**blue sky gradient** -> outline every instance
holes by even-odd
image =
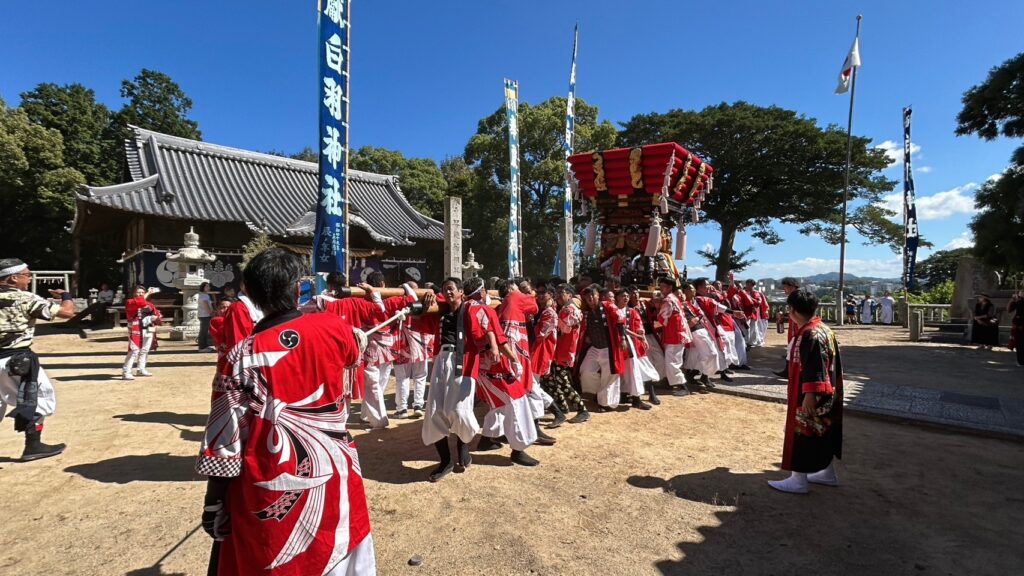
[[[438,160],[460,153],[480,120],[502,106],[502,77],[518,79],[521,100],[535,103],[566,92],[573,24],[580,22],[577,96],[600,107],[601,117],[618,123],[638,114],[743,100],[793,109],[826,124],[846,125],[848,97],[833,95],[839,69],[854,36],[856,13],[864,14],[854,132],[902,152],[901,108],[914,106],[915,177],[922,234],[942,248],[969,244],[968,228],[976,187],[1004,169],[1016,140],[985,141],[953,135],[962,92],[985,79],[988,70],[1020,52],[1024,2],[983,2],[867,1],[716,2],[569,0],[555,2],[458,0],[438,3],[390,0],[355,0],[353,5],[351,145],[376,145]],[[84,83],[112,108],[120,108],[119,83],[145,67],[169,73],[195,102],[192,117],[199,122],[205,141],[249,149],[295,151],[315,144],[317,131],[316,13],[314,0],[131,2],[78,1],[6,3],[0,26],[0,94],[10,106],[39,82]],[[786,242],[767,247],[741,233],[736,247],[753,246],[758,263],[744,276],[806,275],[838,269],[838,247],[797,234],[794,227],[778,226]],[[900,258],[885,247],[865,246],[854,232],[847,251],[849,272],[862,275],[899,276]],[[717,246],[719,233],[713,222],[689,229],[690,253],[707,243]],[[902,164],[894,163],[886,175],[901,181]]]

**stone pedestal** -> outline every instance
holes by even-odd
[[[178,277],[175,281],[175,285],[182,293],[182,323],[172,328],[170,332],[170,339],[178,341],[191,340],[198,337],[200,326],[198,315],[198,299],[199,287],[206,281],[201,265],[211,263],[216,260],[216,256],[207,253],[198,247],[199,237],[190,227],[190,232],[185,234],[185,245],[175,253],[167,253],[167,259],[176,262],[178,266]]]
[[[995,273],[989,270],[982,264],[973,258],[969,257],[963,257],[958,264],[955,282],[953,299],[950,312],[951,318],[962,319],[969,319],[973,317],[973,309],[975,297],[982,292],[991,294],[998,289],[998,278]]]
[[[458,277],[463,274],[462,257],[462,199],[458,197],[446,197],[444,201],[444,222],[445,226],[443,271],[444,277]]]

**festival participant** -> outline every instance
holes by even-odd
[[[129,346],[122,370],[122,380],[134,380],[133,369],[134,364],[138,360],[139,375],[145,377],[153,376],[147,369],[148,355],[151,349],[155,349],[155,327],[163,321],[159,310],[147,299],[153,294],[159,291],[155,288],[148,291],[144,286],[139,285],[134,288],[134,297],[125,301],[125,313],[128,326],[129,340]]]
[[[486,354],[481,357],[479,363],[477,396],[486,401],[490,408],[486,416],[476,450],[483,451],[500,448],[501,444],[498,437],[505,436],[512,450],[512,461],[525,466],[534,466],[539,462],[526,453],[526,449],[538,439],[536,422],[528,394],[527,381],[532,386],[532,376],[522,362],[521,347],[510,340],[508,334],[525,344],[525,340],[517,326],[511,326],[508,332],[502,329],[501,319],[496,311],[486,305],[488,297],[481,282],[473,277],[465,282],[465,300],[482,304],[474,313],[482,316],[481,323],[484,328],[495,334],[497,345],[505,359]],[[507,302],[504,312],[509,315],[505,318],[518,318],[517,312],[508,310],[512,306],[530,306],[529,302],[517,298]],[[495,286],[510,290],[515,283],[500,281]],[[531,307],[537,307],[535,300]]]
[[[210,415],[195,470],[208,478],[202,518],[203,528],[219,543],[211,557],[211,574],[302,574],[360,575],[376,573],[368,510],[355,446],[346,428],[348,413],[344,398],[351,383],[352,368],[359,362],[361,344],[349,323],[329,314],[301,314],[296,306],[303,265],[298,256],[279,248],[270,248],[251,259],[242,272],[248,296],[266,315],[251,333],[228,353],[226,370],[214,379]]]
[[[396,342],[397,353],[394,361],[396,418],[405,418],[409,417],[408,404],[411,383],[413,395],[413,417],[417,418],[422,417],[425,399],[426,382],[428,375],[428,361],[434,354],[435,319],[430,317],[417,316],[405,319],[397,325]],[[435,297],[431,290],[423,299],[423,305],[426,310],[433,305]],[[414,281],[408,281],[409,287],[415,290],[417,287]]]
[[[623,326],[626,336],[627,350],[622,378],[622,391],[628,397],[631,407],[646,410],[651,410],[651,404],[660,405],[660,401],[653,389],[653,382],[658,379],[658,375],[646,354],[646,342],[642,319],[638,310],[629,306],[630,296],[628,290],[620,289],[615,292],[615,304],[624,315]],[[642,401],[641,396],[645,392],[649,393],[650,404]]]
[[[661,277],[658,281],[658,287],[662,298],[657,317],[657,323],[661,328],[661,342],[664,346],[663,355],[664,360],[663,369],[673,394],[677,396],[682,396],[688,393],[687,380],[684,375],[684,360],[686,347],[692,342],[692,335],[686,320],[683,304],[675,293],[676,281],[668,277]]]
[[[891,292],[886,292],[883,297],[879,300],[879,304],[881,311],[880,316],[880,320],[883,325],[892,325],[894,318],[894,309],[895,301],[892,297]]]
[[[861,314],[861,324],[869,325],[873,323],[874,319],[874,313],[877,306],[877,303],[873,297],[869,294],[865,294],[864,299],[860,302]]]
[[[247,295],[243,284],[242,290],[237,300],[230,305],[224,319],[219,335],[217,373],[223,375],[227,365],[226,357],[228,352],[238,343],[250,335],[256,324],[264,318],[263,313]]]
[[[548,377],[551,371],[558,340],[558,314],[555,301],[552,295],[553,289],[538,289],[536,291],[536,299],[540,312],[534,327],[535,336],[530,350],[531,368],[535,382],[535,386],[544,389],[543,379]],[[551,429],[558,428],[566,421],[565,411],[560,407],[560,403],[556,401],[553,394],[547,393],[553,398],[549,407],[554,415],[554,420],[547,426]]]
[[[765,346],[767,342],[767,337],[770,311],[770,307],[768,299],[764,294],[755,287],[753,290],[754,300],[759,309],[758,310],[759,315],[757,323],[759,327],[759,332],[761,336],[761,346]]]
[[[572,285],[563,282],[555,288],[554,295],[555,303],[558,307],[557,326],[558,334],[553,357],[549,372],[541,380],[541,386],[553,399],[553,403],[561,412],[566,413],[574,407],[579,411],[569,422],[574,424],[588,421],[590,416],[582,399],[572,384],[572,373],[576,363],[582,313],[573,298],[576,292]]]
[[[842,436],[843,378],[838,342],[833,333],[815,314],[818,303],[817,296],[806,290],[797,290],[788,296],[789,315],[798,328],[789,352],[788,405],[785,429],[782,469],[790,471],[791,475],[783,480],[768,482],[771,487],[781,491],[793,493],[807,493],[809,482],[833,486],[839,485],[833,461],[841,458]]]
[[[1024,291],[1018,290],[1012,297],[1006,308],[1007,312],[1014,313],[1011,323],[1011,335],[1009,347],[1015,350],[1017,363],[1020,366],[1024,366]]]
[[[751,347],[760,347],[764,346],[767,335],[767,329],[766,325],[762,326],[760,322],[763,311],[762,304],[765,300],[763,294],[756,290],[756,282],[752,279],[745,280],[745,287],[740,297],[743,312],[750,321],[750,335],[748,342]]]
[[[384,391],[390,378],[396,354],[396,343],[395,328],[393,324],[388,324],[370,336],[363,357],[364,392],[360,412],[360,419],[376,430],[387,428],[389,424],[384,397]],[[407,307],[418,299],[416,294],[408,284],[402,284],[406,296],[395,296],[383,300],[383,311],[374,319],[374,323],[380,323],[403,308]],[[367,276],[367,284],[376,289],[385,287],[384,274],[375,271]]]
[[[660,291],[656,292],[643,304],[639,299],[639,288],[635,293],[631,295],[631,305],[637,306],[634,301],[639,303],[643,310],[643,314],[645,333],[645,339],[647,343],[647,355],[659,376],[659,383],[669,384],[665,368],[665,358],[661,330],[661,325],[658,320],[658,315],[664,298]]]
[[[223,329],[225,317],[233,302],[232,300],[222,299],[218,303],[210,323],[210,336],[213,341],[214,345],[218,350],[219,358],[222,353],[221,345],[223,337]]]
[[[581,295],[584,308],[580,344],[582,360],[580,366],[580,378],[583,391],[596,393],[599,412],[609,412],[616,408],[620,400],[621,376],[624,369],[626,344],[622,327],[623,314],[612,302],[601,299],[599,286],[593,285],[584,289]]]
[[[743,291],[742,286],[737,282],[730,290],[724,303],[731,309],[731,313],[734,323],[734,330],[733,335],[736,355],[738,360],[737,364],[729,366],[730,369],[739,370],[750,370],[748,363],[748,352],[747,337],[750,333],[750,326],[756,323],[746,315],[742,308],[740,296]]]
[[[490,364],[497,364],[501,355],[515,359],[515,354],[507,344],[503,333],[496,329],[499,322],[493,312],[479,301],[465,298],[462,279],[450,276],[442,284],[443,299],[437,300],[444,305],[438,324],[437,341],[440,345],[433,364],[427,396],[426,412],[422,429],[422,439],[425,445],[434,445],[439,457],[439,465],[430,473],[429,480],[435,483],[453,471],[464,472],[472,463],[469,444],[480,430],[473,408],[483,358],[487,357]],[[466,283],[474,295],[483,290],[483,280],[471,277]],[[449,435],[456,435],[458,461],[453,463],[449,443]]]
[[[684,375],[688,390],[700,393],[707,393],[709,388],[714,387],[710,382],[709,376],[719,371],[719,362],[717,336],[713,322],[705,314],[703,310],[696,301],[696,291],[693,284],[688,283],[683,286],[684,299],[683,306],[685,317],[692,339],[687,345],[683,363]],[[677,391],[677,395],[686,395]]]
[[[789,349],[796,332],[796,326],[792,319],[787,316],[787,341],[786,364],[782,370],[772,372],[781,378],[788,378],[788,367]],[[784,277],[781,282],[783,290],[787,297],[800,288],[799,281],[792,277]]]
[[[25,433],[25,445],[20,461],[30,461],[57,455],[65,451],[65,444],[48,445],[40,442],[44,419],[54,413],[56,403],[53,385],[40,364],[38,355],[31,349],[37,320],[51,321],[55,318],[72,318],[75,314],[74,298],[72,294],[63,290],[49,290],[52,296],[61,300],[59,305],[28,291],[33,275],[27,264],[16,258],[0,258],[0,419],[5,414],[8,406],[16,406],[8,416],[13,418],[15,431]]]
[[[728,366],[737,359],[735,351],[731,317],[724,314],[726,310],[725,306],[712,296],[713,292],[709,288],[707,279],[699,278],[694,283],[696,297],[694,299],[712,325],[710,333],[717,343],[715,350],[718,356],[718,370],[716,374],[720,376],[723,381],[733,382],[727,373]],[[709,381],[704,383],[706,387],[714,389],[715,385]]]

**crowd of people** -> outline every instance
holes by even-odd
[[[845,300],[846,324],[874,324],[877,318],[878,323],[885,325],[893,325],[895,318],[895,300],[890,292],[886,292],[883,297],[876,299],[870,294],[864,294],[860,296],[851,293]]]

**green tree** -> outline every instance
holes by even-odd
[[[88,183],[95,185],[108,185],[120,182],[120,164],[118,156],[109,154],[112,149],[117,149],[121,142],[112,142],[110,130],[111,114],[106,106],[96,101],[95,91],[77,83],[60,86],[50,83],[42,83],[32,90],[21,94],[20,108],[25,111],[31,121],[44,127],[54,129],[61,133],[63,142],[63,155],[66,165],[75,169],[83,175]]]
[[[535,106],[520,101],[518,110],[520,158],[521,204],[524,273],[528,275],[546,275],[550,273],[558,244],[558,224],[561,220],[565,173],[563,144],[565,125],[566,98],[553,97]],[[484,274],[502,276],[507,274],[508,220],[510,193],[508,187],[509,173],[508,129],[505,108],[501,107],[479,122],[477,131],[466,146],[464,158],[475,174],[472,192],[464,200],[464,224],[474,232],[467,244],[487,267]],[[578,151],[607,149],[615,145],[616,129],[609,121],[598,122],[598,107],[577,98],[574,148]]]
[[[990,267],[1001,272],[1003,279],[1024,270],[1024,146],[1020,146],[1013,153],[1009,166],[999,179],[989,181],[976,193],[975,202],[979,211],[969,225],[975,236],[974,253],[979,260]],[[1024,137],[1024,52],[990,70],[985,81],[967,90],[962,97],[963,107],[958,116],[957,135],[975,134],[986,140],[992,140],[1000,136],[1015,138]]]
[[[776,221],[800,225],[802,233],[819,235],[829,242],[838,242],[846,158],[847,141],[846,132],[833,124],[821,129],[813,119],[779,107],[761,107],[740,101],[733,104],[724,103],[697,111],[673,110],[668,112],[637,115],[624,124],[620,136],[621,144],[631,146],[674,140],[714,165],[714,190],[701,205],[703,217],[719,224],[721,231],[716,278],[726,280],[737,233],[750,230],[754,237],[767,244],[776,244],[783,241],[771,225]],[[875,243],[894,244],[903,232],[884,223],[895,213],[871,206],[879,201],[883,193],[892,190],[895,184],[878,173],[890,164],[883,151],[869,147],[869,138],[853,137],[850,191],[851,201],[866,200],[866,207],[856,210],[851,218],[853,225]]]
[[[953,279],[948,279],[931,286],[922,296],[926,303],[933,304],[951,304],[954,293],[955,283]]]
[[[957,268],[961,259],[971,253],[970,247],[950,250],[940,250],[915,264],[915,280],[920,287],[927,289],[947,281],[955,280]]]
[[[733,249],[729,261],[729,270],[733,272],[740,272],[748,268],[759,260],[755,259],[750,259],[746,258],[752,253],[753,248],[748,248],[739,252]],[[703,258],[708,266],[716,266],[719,261],[718,251],[713,249],[702,249],[697,250],[697,254]]]
[[[201,134],[197,122],[186,117],[194,104],[180,86],[164,73],[148,69],[143,69],[133,80],[122,80],[120,93],[127,101],[123,108],[117,112],[114,123],[115,131],[123,135],[125,127],[130,124],[143,128],[171,135],[197,140],[201,140]]]
[[[269,236],[265,231],[260,231],[248,242],[243,247],[242,266],[243,270],[250,260],[265,250],[278,246]]]
[[[401,189],[411,204],[419,211],[435,219],[443,219],[443,203],[447,188],[447,184],[441,171],[434,160],[427,158],[406,158],[401,152],[377,147],[365,146],[351,152],[349,159],[349,168],[374,173],[398,176]]]
[[[5,206],[0,212],[0,230],[4,230],[4,251],[26,260],[36,268],[66,268],[73,264],[70,237],[66,228],[73,215],[74,205],[74,189],[85,183],[84,177],[76,170],[65,165],[63,157],[63,144],[60,132],[31,122],[25,110],[8,108],[0,98],[0,205]]]

